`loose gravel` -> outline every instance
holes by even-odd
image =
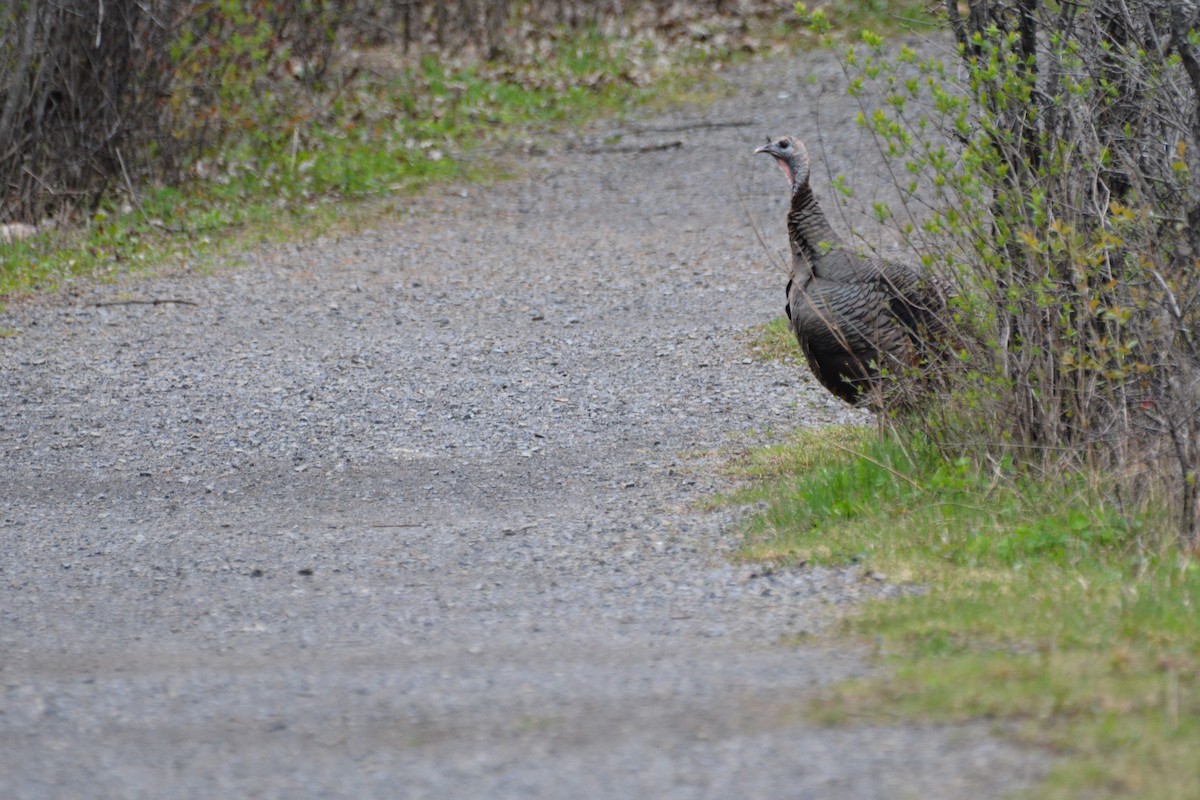
[[[816,55],[739,67],[725,78],[736,91],[712,105],[609,121],[543,141],[523,156],[524,177],[492,186],[432,190],[374,229],[337,239],[259,249],[217,273],[136,278],[9,305],[0,322],[18,333],[0,341],[0,537],[0,796],[7,798],[134,797],[673,798],[991,798],[1038,779],[1046,759],[995,738],[982,726],[813,727],[802,712],[817,687],[869,669],[860,653],[802,643],[858,599],[901,591],[850,569],[764,570],[731,562],[743,510],[701,511],[700,501],[731,486],[720,466],[739,449],[797,428],[865,419],[825,394],[798,365],[752,360],[747,330],[782,313],[785,185],[770,163],[751,152],[768,134],[801,133],[817,160],[867,193],[886,192],[833,64]],[[176,299],[194,303],[96,305],[128,300]],[[817,167],[817,192],[829,197],[825,172]]]

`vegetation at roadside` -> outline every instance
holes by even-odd
[[[751,332],[753,338],[750,347],[752,355],[759,361],[787,361],[801,358],[801,353],[797,347],[796,340],[785,317],[779,317],[770,322],[755,327]]]
[[[941,396],[924,400],[920,414],[885,416],[877,430],[806,431],[790,442],[749,454],[740,469],[753,483],[732,500],[767,502],[749,525],[745,558],[786,563],[854,564],[867,573],[924,589],[902,599],[870,603],[844,623],[846,633],[874,644],[889,673],[833,687],[815,713],[825,721],[988,720],[1060,756],[1035,797],[1190,798],[1200,796],[1200,477],[1200,355],[1193,334],[1200,315],[1200,11],[1145,2],[1093,0],[1081,6],[1019,2],[945,4],[958,48],[945,60],[888,43],[867,30],[849,48],[825,9],[800,10],[842,55],[848,81],[901,201],[869,210],[909,239],[914,257],[953,290],[954,359],[937,366]],[[764,354],[779,350],[780,323],[765,327],[756,346]],[[850,203],[853,189],[835,181]]]
[[[153,184],[104,196],[82,221],[81,226],[0,247],[0,295],[51,285],[66,274],[101,276],[145,264],[189,260],[211,249],[214,239],[240,235],[276,238],[310,234],[313,227],[334,225],[334,215],[348,212],[334,203],[388,195],[411,196],[412,191],[432,181],[460,178],[494,179],[497,173],[479,155],[480,147],[535,126],[558,124],[621,106],[645,94],[636,84],[607,79],[624,68],[621,53],[601,37],[584,34],[560,41],[558,51],[527,74],[502,78],[469,64],[445,66],[434,56],[401,66],[385,77],[363,71],[299,106],[245,112],[267,118],[250,122],[244,135],[231,135],[191,163],[191,177],[179,185]]]
[[[65,63],[84,59],[104,68],[38,72],[13,92],[12,145],[0,163],[0,174],[14,176],[0,200],[0,223],[41,224],[41,234],[0,246],[0,297],[56,285],[72,275],[103,276],[145,264],[194,263],[200,255],[248,238],[310,235],[357,213],[345,201],[393,196],[406,206],[416,188],[445,179],[491,180],[504,173],[492,154],[501,145],[667,95],[719,64],[749,53],[782,46],[797,25],[780,19],[769,2],[676,4],[651,0],[618,6],[585,0],[543,4],[502,0],[385,4],[372,0],[192,0],[116,1],[99,18],[95,3],[70,0],[71,14],[32,4],[0,12],[0,35],[8,30],[13,47],[0,55],[18,83],[37,62],[22,56],[44,50]],[[90,77],[127,88],[125,94],[105,98],[87,85],[57,86],[55,79],[85,81]],[[65,95],[73,100],[70,109],[55,105]]]
[[[923,437],[901,427],[882,437],[877,429],[847,428],[800,432],[790,441],[749,453],[736,469],[752,482],[728,501],[767,503],[751,522],[743,558],[786,564],[855,564],[867,574],[925,588],[920,594],[869,603],[842,623],[841,633],[870,642],[889,670],[879,676],[839,684],[827,693],[812,713],[829,724],[906,719],[946,721],[992,720],[1028,743],[1048,747],[1059,759],[1035,796],[1048,798],[1087,797],[1192,798],[1200,786],[1200,566],[1180,556],[1170,523],[1153,504],[1134,515],[1110,501],[1107,488],[1078,474],[1034,480],[1000,468],[986,472],[968,458],[949,461]]]
[[[1105,477],[1113,503],[1128,505],[1131,515],[1150,500],[1162,504],[1189,547],[1200,547],[1200,394],[1200,344],[1192,333],[1200,319],[1200,85],[1200,9],[1166,15],[1157,4],[1091,0],[1088,14],[1054,4],[972,3],[967,14],[948,6],[958,65],[904,46],[890,49],[870,31],[843,53],[850,94],[861,102],[860,122],[879,147],[901,202],[874,208],[881,222],[894,225],[913,247],[913,255],[951,289],[953,361],[928,367],[938,373],[950,402],[923,415],[921,433],[949,457],[968,456],[988,466],[1009,465],[1029,474],[1075,472]],[[1152,53],[1141,46],[1149,39],[1160,43]]]

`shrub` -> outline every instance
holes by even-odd
[[[884,154],[895,162],[905,200],[933,199],[933,213],[910,215],[905,232],[916,240],[925,263],[953,284],[962,339],[947,405],[918,422],[947,452],[980,454],[987,461],[1047,470],[1086,468],[1112,478],[1111,495],[1128,504],[1167,503],[1188,542],[1198,542],[1197,471],[1200,467],[1200,352],[1195,332],[1200,314],[1200,6],[1124,0],[1052,5],[1025,0],[970,2],[963,16],[956,2],[944,7],[957,43],[958,70],[907,49],[887,50],[874,34],[846,55],[852,92],[863,98],[861,121],[875,134]]]
[[[5,5],[0,12],[0,143],[0,220],[38,220],[64,206],[94,203],[113,183],[149,164],[148,155],[164,131],[160,100],[169,87],[170,69],[167,47],[171,33],[160,16],[170,3],[163,0],[109,0],[100,4],[90,0],[26,0]]]

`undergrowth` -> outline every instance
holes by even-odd
[[[739,471],[754,482],[729,500],[736,502],[768,501],[750,524],[744,558],[785,563],[854,564],[894,581],[921,584],[928,591],[901,599],[870,603],[844,623],[843,633],[873,643],[890,668],[886,675],[841,683],[817,705],[815,715],[829,723],[900,718],[951,721],[986,719],[1002,722],[1024,741],[1048,747],[1060,758],[1035,797],[1195,798],[1200,789],[1200,566],[1184,559],[1161,531],[1173,529],[1151,506],[1134,516],[1118,510],[1101,487],[1074,476],[1018,477],[1003,464],[989,474],[966,459],[949,463],[918,436],[882,436],[873,430],[844,428],[800,433],[791,442],[756,451],[743,460]]]
[[[6,244],[0,233],[0,299],[56,287],[82,276],[93,279],[152,266],[203,266],[214,254],[258,240],[305,239],[411,205],[419,189],[437,181],[485,182],[505,176],[493,153],[505,144],[565,129],[595,115],[620,112],[638,104],[699,96],[693,91],[713,69],[753,53],[812,46],[817,39],[797,26],[797,19],[756,12],[723,16],[681,4],[664,16],[647,15],[652,7],[632,4],[633,15],[582,27],[534,28],[518,13],[510,21],[509,40],[492,61],[470,51],[404,55],[398,44],[350,51],[309,75],[303,59],[288,60],[274,31],[233,2],[219,5],[238,35],[231,40],[211,39],[213,31],[202,27],[191,50],[181,45],[178,83],[202,86],[203,103],[183,92],[165,100],[181,119],[191,118],[196,130],[182,133],[212,143],[202,156],[188,164],[188,180],[174,186],[126,184],[80,218],[26,240]],[[847,31],[868,22],[884,30],[930,18],[919,3],[831,4],[845,18]],[[368,198],[390,198],[384,205],[347,203]],[[294,80],[280,72],[297,68]]]
[[[150,186],[105,200],[83,226],[60,232],[50,231],[24,241],[0,245],[0,297],[51,287],[72,276],[102,277],[145,264],[188,263],[232,239],[302,237],[336,225],[349,210],[343,201],[395,195],[402,205],[414,190],[431,182],[462,178],[486,181],[501,176],[480,150],[535,127],[544,129],[639,102],[651,94],[651,88],[604,77],[623,70],[623,55],[610,41],[585,34],[560,42],[558,52],[532,69],[505,77],[471,64],[448,68],[432,57],[398,69],[390,76],[364,70],[320,95],[259,107],[241,132],[192,166],[193,178],[182,187]]]
[[[863,102],[861,119],[889,166],[909,219],[895,222],[924,264],[953,284],[953,328],[962,334],[941,401],[879,430],[806,431],[789,443],[751,453],[740,468],[753,484],[730,499],[765,504],[749,525],[743,557],[787,564],[857,565],[865,574],[922,588],[901,599],[868,603],[844,622],[843,634],[871,643],[890,669],[833,687],[813,711],[823,721],[985,720],[1059,756],[1033,795],[1044,798],[1200,798],[1200,564],[1196,564],[1197,362],[1192,321],[1200,306],[1195,280],[1199,208],[1194,121],[1200,89],[1197,11],[1167,15],[1154,3],[1090,3],[1084,16],[1075,5],[974,1],[943,6],[959,46],[949,66],[867,31],[843,56],[850,94]],[[756,348],[765,355],[783,350],[778,324],[761,330]],[[825,9],[799,9],[817,31],[831,31]],[[887,223],[893,210],[877,206],[879,222]],[[1146,40],[1171,43],[1152,53]]]

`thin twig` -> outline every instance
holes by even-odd
[[[125,180],[126,186],[131,198],[137,207],[144,221],[151,225],[162,229],[170,233],[181,233],[182,229],[165,225],[161,221],[153,220],[148,216],[135,190],[119,148],[115,151]]]
[[[148,221],[148,217],[142,204],[135,190],[119,147],[115,151],[128,190],[131,198],[144,219]]]
[[[639,134],[644,133],[675,133],[694,130],[735,127],[745,127],[758,124],[756,120],[734,120],[730,121],[706,121],[665,126],[631,126],[626,129],[629,133]]]
[[[759,243],[766,254],[772,268],[790,276],[791,266],[785,263],[781,265],[776,259],[777,251],[770,247],[767,243],[762,229],[747,203],[747,192],[738,192],[738,200],[753,231]]]
[[[784,264],[779,264],[776,260],[776,252],[767,243],[764,237],[761,227],[753,217],[746,203],[745,196],[741,195],[739,199],[750,222],[753,231],[759,243],[767,254],[771,267],[786,274],[790,274],[791,268]]]
[[[823,439],[825,443],[856,457],[861,458],[887,471],[893,475],[907,482],[913,487],[919,491],[924,492],[924,488],[917,482],[911,478],[901,473],[889,466],[859,451],[818,435],[817,438]]]
[[[600,147],[590,148],[584,152],[591,154],[634,153],[643,153],[675,149],[681,147],[684,143],[678,140],[651,145],[622,145],[606,147]]]
[[[139,299],[108,301],[99,301],[94,304],[95,307],[102,307],[128,305],[160,305],[171,304],[195,306],[199,304],[195,302],[183,299],[165,298],[155,298],[153,299]]]

